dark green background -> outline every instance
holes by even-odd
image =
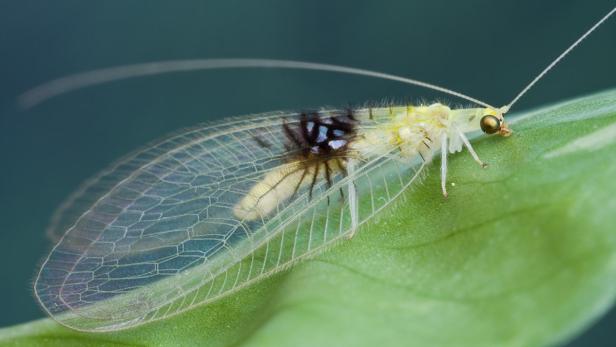
[[[16,1],[0,0],[0,327],[43,317],[32,295],[31,284],[38,263],[50,246],[43,233],[51,213],[77,185],[125,153],[178,128],[228,116],[284,109],[299,109],[329,105],[337,106],[392,98],[401,101],[443,97],[431,92],[391,82],[326,73],[283,70],[230,70],[173,74],[112,83],[64,95],[28,111],[18,111],[15,101],[19,93],[50,79],[85,70],[109,66],[170,59],[233,57],[254,57],[316,61],[372,69],[432,81],[497,105],[507,103],[538,71],[616,3],[612,0],[574,1],[402,1],[94,1]],[[614,62],[616,58],[616,19],[612,19],[568,58],[516,106],[523,109],[615,86]],[[571,346],[606,345],[615,339],[616,312],[612,312],[587,333],[573,342]]]

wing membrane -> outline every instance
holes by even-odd
[[[207,133],[214,133],[222,128],[231,128],[237,126],[245,126],[250,123],[249,117],[238,117],[228,119],[223,122],[204,123],[194,127],[180,130],[162,139],[150,143],[118,160],[105,170],[87,181],[76,191],[67,198],[57,209],[51,219],[46,231],[47,236],[56,244],[81,215],[85,212],[100,198],[107,193],[120,182],[136,170],[146,165],[151,161],[176,147],[184,145]],[[277,112],[253,116],[260,120],[281,118],[285,113]]]
[[[91,181],[71,201],[92,203],[85,208],[68,204],[58,218],[57,226],[72,224],[43,264],[35,285],[36,295],[43,306],[56,320],[75,329],[101,331],[115,330],[170,316],[199,304],[212,301],[282,269],[321,250],[351,232],[349,203],[339,195],[352,181],[360,189],[359,221],[363,222],[387,204],[417,177],[422,166],[412,162],[401,162],[394,156],[398,148],[361,161],[351,176],[336,175],[330,185],[324,180],[316,181],[311,193],[303,186],[289,201],[280,201],[271,215],[252,220],[239,219],[233,212],[234,206],[268,173],[284,165],[289,154],[281,122],[298,123],[298,114],[276,114],[253,116],[186,131],[131,155]],[[360,129],[376,121],[361,119]]]

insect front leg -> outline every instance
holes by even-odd
[[[350,179],[348,183],[348,191],[349,207],[351,219],[351,229],[347,239],[353,238],[357,230],[358,226],[358,197],[356,187],[353,179],[354,175],[354,160],[349,160],[346,167],[348,176]]]
[[[442,193],[446,199],[448,195],[446,188],[447,170],[447,163],[448,141],[448,137],[447,133],[443,133],[441,141],[441,183]]]
[[[460,137],[466,147],[469,151],[474,160],[483,168],[487,167],[487,163],[486,165],[483,161],[481,161],[479,157],[473,148],[469,141],[464,134],[464,133],[459,130],[456,129],[456,131]]]

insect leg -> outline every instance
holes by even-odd
[[[456,129],[456,131],[460,137],[464,144],[466,146],[474,160],[480,165],[484,168],[487,167],[487,166],[488,165],[481,161],[477,154],[474,150],[469,141],[464,134],[464,133]]]
[[[308,171],[309,170],[305,169],[304,170],[300,179],[296,185],[290,199],[293,199],[297,193]]]
[[[313,190],[318,178],[319,170],[321,164],[319,163],[317,163],[315,167],[311,183],[309,189],[309,196],[308,201],[312,200],[312,198]]]
[[[441,149],[441,186],[444,197],[447,197],[448,195],[446,188],[447,170],[447,163],[448,141],[448,136],[447,132],[442,134]]]
[[[342,161],[341,162],[340,158],[336,158],[333,160],[335,160],[338,167],[342,172],[343,176],[348,176],[348,173],[346,168]]]
[[[332,185],[331,172],[332,171],[327,160],[324,162],[325,176],[328,189],[329,187],[330,189]]]
[[[334,159],[339,170],[343,171],[342,172],[343,177],[347,177],[349,175],[345,166],[339,158],[336,158]],[[341,186],[339,189],[340,197],[343,202],[344,199],[344,194],[343,189]]]
[[[358,225],[358,198],[355,184],[353,180],[354,176],[354,160],[349,160],[347,164],[347,168],[348,176],[346,176],[350,178],[348,185],[348,189],[349,207],[351,219],[351,230],[348,236],[349,239],[353,237],[357,231]]]
[[[327,186],[329,188],[331,188],[332,184],[331,173],[331,169],[327,160],[323,163],[324,165],[325,174]],[[329,207],[330,202],[330,198],[328,194],[327,199],[327,204]]]

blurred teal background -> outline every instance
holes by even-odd
[[[252,57],[316,61],[377,70],[430,81],[463,92],[496,105],[507,103],[531,78],[600,17],[615,5],[614,0],[574,1],[401,1],[179,1],[1,1],[0,6],[0,306],[0,327],[43,317],[32,295],[31,284],[39,262],[51,245],[43,234],[49,218],[65,197],[85,180],[128,152],[175,129],[229,116],[285,109],[302,109],[327,105],[337,106],[389,99],[408,101],[438,98],[448,100],[441,95],[397,83],[328,73],[284,70],[228,70],[170,74],[111,83],[66,94],[25,112],[18,109],[15,100],[20,93],[50,79],[90,69],[158,60],[231,57]],[[616,19],[612,19],[560,65],[516,106],[520,110],[613,87],[616,56]],[[573,346],[606,346],[615,340],[616,311],[612,311],[589,331],[569,345]]]

